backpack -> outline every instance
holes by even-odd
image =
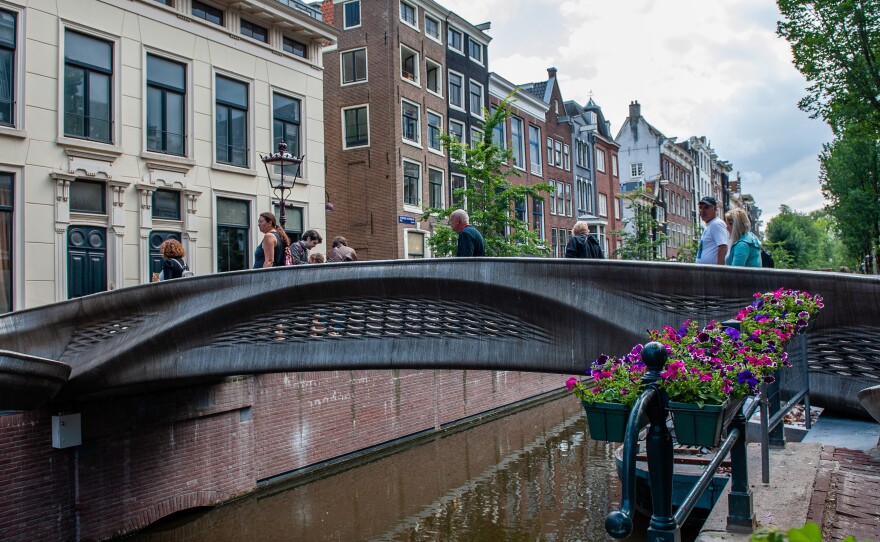
[[[176,263],[180,266],[182,266],[182,271],[181,278],[183,278],[194,277],[195,275],[188,267],[185,262],[182,264],[178,261],[175,259],[171,261],[177,262]]]
[[[284,266],[291,266],[294,264],[293,257],[291,250],[289,245],[285,247],[284,252]]]
[[[761,255],[761,264],[762,268],[774,268],[774,261],[771,254],[765,249],[761,247],[760,257]]]

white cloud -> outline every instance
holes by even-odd
[[[679,0],[673,3],[648,0],[609,3],[539,0],[449,0],[442,3],[471,22],[492,21],[489,68],[514,83],[544,80],[547,67],[557,66],[564,98],[584,103],[590,95],[601,105],[615,132],[628,114],[629,101],[640,100],[643,115],[667,136],[706,135],[721,158],[732,162],[735,171],[743,171],[744,191],[752,193],[767,216],[777,214],[780,203],[805,212],[821,206],[816,155],[832,136],[826,126],[797,109],[796,103],[804,95],[805,81],[792,65],[789,45],[774,33],[779,14],[774,3],[763,0],[729,0],[722,2]]]

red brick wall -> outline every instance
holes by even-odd
[[[0,416],[0,540],[71,539],[79,539],[101,539],[146,525],[172,513],[191,507],[213,505],[253,490],[257,482],[339,456],[416,433],[436,429],[444,424],[559,388],[564,378],[559,375],[497,371],[340,371],[320,373],[289,373],[233,378],[221,384],[68,405],[68,411],[82,413],[83,446],[62,450],[51,449],[51,414],[59,409]]]

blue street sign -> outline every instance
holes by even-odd
[[[416,224],[416,219],[412,217],[408,216],[399,215],[398,218],[399,223],[408,224]]]

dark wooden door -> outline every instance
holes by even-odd
[[[71,226],[68,230],[68,298],[74,298],[107,290],[106,229],[88,226]]]

